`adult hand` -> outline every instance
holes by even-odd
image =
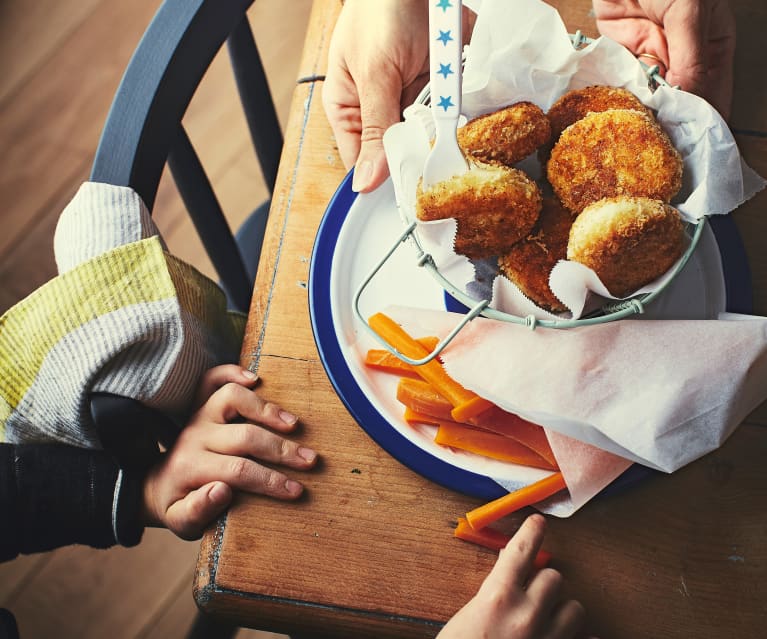
[[[341,158],[347,169],[355,167],[352,189],[359,192],[368,192],[380,185],[389,174],[382,142],[383,135],[388,127],[400,121],[402,109],[413,102],[429,78],[428,0],[346,0],[342,9],[331,39],[327,72],[323,90],[323,104],[335,136]],[[476,18],[476,14],[463,7],[463,42],[468,42]]]
[[[363,192],[373,190],[386,179],[388,172],[382,141],[383,134],[389,126],[400,121],[402,108],[413,101],[428,79],[428,5],[426,0],[347,0],[342,9],[330,42],[328,66],[322,97],[327,116],[333,130],[342,160],[347,169],[356,166],[352,189]]]
[[[297,418],[273,403],[263,401],[252,389],[257,377],[237,366],[225,365],[209,370],[199,385],[198,400],[202,403],[173,445],[150,470],[144,482],[144,518],[146,525],[164,526],[183,539],[198,539],[207,525],[229,505],[234,490],[263,494],[285,500],[295,499],[302,493],[303,485],[259,461],[301,470],[309,469],[315,464],[317,456],[314,451],[280,436],[295,430]]]
[[[649,65],[658,64],[669,83],[705,98],[725,119],[729,117],[731,108],[735,43],[735,22],[727,0],[592,0],[599,32],[622,44]]]
[[[581,604],[574,600],[564,600],[561,593],[562,577],[557,571],[548,568],[535,572],[534,560],[543,540],[546,520],[539,514],[528,517],[509,543],[500,553],[496,563],[476,594],[444,627],[436,639],[506,639],[510,637],[517,639],[567,639],[575,636],[583,624],[585,613]]]

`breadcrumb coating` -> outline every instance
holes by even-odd
[[[553,293],[549,286],[549,278],[551,271],[558,261],[566,259],[568,241],[570,230],[574,220],[573,214],[562,206],[556,198],[544,196],[542,208],[538,221],[530,234],[512,247],[509,252],[499,257],[498,263],[501,274],[511,281],[529,298],[540,307],[555,313],[565,311],[566,307],[562,303]]]
[[[549,121],[543,111],[533,103],[522,101],[471,120],[457,131],[459,145],[465,153],[484,162],[497,162],[511,166],[527,157],[542,145],[549,142],[551,135],[551,129]]]
[[[663,130],[648,114],[633,110],[612,109],[602,112],[589,114],[564,130],[553,148],[547,166],[547,177],[555,192],[565,206],[576,214],[590,204],[604,198],[623,195],[654,198],[668,203],[682,186],[682,159]]]
[[[419,184],[416,200],[416,215],[422,222],[450,218],[457,219],[457,231],[454,248],[455,252],[473,258],[481,258],[495,256],[508,251],[511,246],[529,233],[538,218],[542,199],[539,187],[522,171],[504,165],[470,162],[470,169],[464,174],[436,184],[424,192]]]
[[[667,271],[684,252],[686,243],[682,219],[677,210],[661,201],[644,197],[623,197],[602,199],[586,207],[577,217],[571,228],[567,250],[567,259],[582,263],[595,271],[610,292],[617,297],[625,297],[654,280]]]
[[[613,109],[627,109],[650,113],[643,104],[634,94],[624,88],[601,85],[594,85],[584,88],[566,92],[550,107],[546,115],[551,125],[552,139],[556,140],[564,129],[592,112],[602,112]]]

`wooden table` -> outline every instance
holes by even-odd
[[[262,394],[302,416],[300,439],[323,454],[320,468],[301,477],[308,490],[299,502],[286,504],[254,496],[243,496],[203,539],[194,588],[197,604],[210,613],[249,627],[332,637],[431,637],[474,593],[495,560],[493,553],[451,538],[455,519],[480,501],[449,491],[409,470],[374,443],[349,415],[327,378],[313,340],[307,302],[307,284],[313,241],[326,204],[345,175],[320,100],[328,41],[341,4],[340,0],[315,0],[287,133],[286,143],[241,360],[263,378]],[[767,625],[765,586],[767,579],[767,405],[761,405],[720,449],[670,475],[656,476],[616,496],[594,500],[568,519],[550,518],[546,543],[571,590],[587,607],[592,630],[605,638],[758,637]],[[739,31],[733,128],[746,161],[762,175],[767,175],[767,86],[756,78],[763,68],[762,32],[767,24],[767,8],[761,0],[733,0]],[[755,312],[767,316],[767,191],[734,212],[752,268]],[[596,36],[588,0],[558,0],[557,4],[569,29]]]

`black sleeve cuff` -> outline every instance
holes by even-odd
[[[22,445],[0,444],[0,556],[0,560],[10,559],[21,553],[41,552],[69,544],[82,544],[104,549],[119,543],[128,546],[138,544],[143,532],[140,514],[142,495],[142,480],[139,474],[123,473],[110,455],[102,451],[90,450],[55,444],[28,444]]]

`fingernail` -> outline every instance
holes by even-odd
[[[280,419],[284,422],[289,425],[294,425],[297,421],[297,417],[291,413],[282,409],[279,413]]]
[[[294,480],[288,479],[285,483],[285,488],[288,493],[292,495],[297,495],[301,493],[304,487],[298,482]]]
[[[227,498],[227,490],[226,486],[222,483],[215,483],[210,489],[208,493],[208,497],[209,501],[215,504],[224,502]]]
[[[299,456],[309,463],[313,463],[317,456],[316,452],[308,448],[304,447],[299,447],[298,452],[297,450]]]
[[[250,380],[254,380],[258,379],[258,376],[253,372],[248,369],[242,369],[242,373],[244,377]]]
[[[369,160],[364,160],[355,166],[352,184],[352,191],[359,192],[365,189],[370,183],[373,172],[373,163]]]

